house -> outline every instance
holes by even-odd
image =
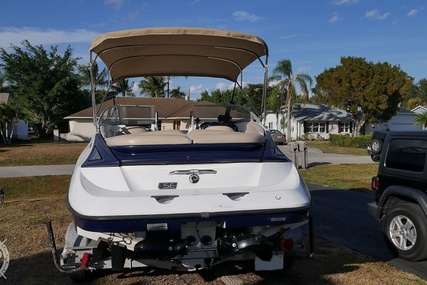
[[[411,110],[411,112],[415,113],[416,114],[421,114],[427,112],[427,106],[422,106],[420,105],[416,107]]]
[[[352,134],[354,126],[354,120],[350,114],[343,110],[331,107],[327,105],[305,104],[295,104],[292,110],[291,121],[291,139],[287,140],[292,140],[304,138],[311,139],[329,139],[329,134]],[[286,133],[285,123],[284,125],[279,122],[286,122],[286,109],[283,114],[278,115],[274,114],[267,114],[266,119],[266,126],[271,129],[274,128]],[[282,125],[284,127],[278,127]]]
[[[19,119],[16,123],[14,127],[12,138],[14,139],[29,140],[30,140],[29,130],[27,122],[21,119]],[[0,102],[4,102],[7,103],[11,100],[11,95],[8,93],[0,93]]]
[[[410,111],[406,110],[402,110],[400,111],[388,121],[384,123],[379,123],[365,124],[365,134],[370,134],[376,129],[385,129],[387,128],[391,130],[420,130],[424,127],[414,125],[415,121],[415,115],[427,111],[427,108],[422,106],[418,106]]]
[[[213,104],[209,102],[196,102],[175,98],[159,98],[137,97],[118,97],[104,102],[101,107],[101,111],[107,107],[115,104],[128,105],[149,105],[154,106],[158,116],[159,128],[162,130],[184,130],[188,129],[190,114],[195,105],[200,105]],[[69,133],[60,134],[61,139],[69,141],[89,141],[94,134],[93,113],[92,107],[91,107],[65,117],[64,119],[69,121]]]

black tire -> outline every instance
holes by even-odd
[[[381,152],[383,145],[383,141],[380,139],[374,139],[373,141],[372,139],[371,145],[371,149],[372,153],[377,154],[381,153]]]
[[[419,205],[412,203],[399,203],[387,211],[383,223],[383,232],[388,246],[398,257],[410,261],[418,261],[427,259],[427,245],[426,241],[427,237],[427,217]]]
[[[81,271],[77,271],[70,273],[70,277],[73,282],[76,283],[84,283],[90,280],[90,271],[82,270]]]

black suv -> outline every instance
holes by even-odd
[[[386,135],[389,131],[388,127],[387,129],[382,129],[373,131],[372,136],[371,142],[369,144],[367,149],[369,154],[374,162],[378,162],[380,159],[381,152],[382,150]]]
[[[427,259],[427,144],[427,131],[419,131],[406,132],[398,131],[388,131],[383,146],[377,176],[372,178],[372,188],[375,192],[375,202],[368,204],[369,213],[382,222],[382,228],[385,239],[389,247],[398,257],[411,261],[417,261]]]

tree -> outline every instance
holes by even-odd
[[[421,126],[425,128],[427,127],[427,112],[425,112],[421,113],[415,114],[414,123],[415,126]]]
[[[262,100],[264,84],[248,84],[244,87],[244,91],[247,95],[252,103],[250,104],[253,104],[253,108],[260,114],[258,114],[260,117],[262,110],[263,112]],[[271,94],[272,88],[268,86],[267,89],[267,94]]]
[[[107,78],[108,74],[108,70],[105,68],[102,69],[102,71],[99,71],[99,67],[97,63],[95,61],[92,65],[92,75],[94,76],[95,84],[95,88],[98,87],[104,87],[108,85],[108,80]],[[81,80],[82,84],[88,86],[91,84],[91,65],[89,64],[87,65],[79,65],[78,68],[79,74],[80,72]]]
[[[96,102],[100,102],[104,96],[107,91],[103,89],[108,85],[108,70],[104,67],[100,72],[98,64],[95,61],[92,65],[89,64],[85,65],[79,65],[78,68],[82,85],[82,86],[91,86],[91,76],[93,76],[95,83],[93,87],[95,92]],[[106,97],[107,100],[112,99],[115,95],[109,92]],[[88,101],[91,102],[91,98],[90,89],[86,89],[90,92],[85,96],[88,96]],[[92,70],[92,75],[90,74]],[[101,88],[102,89],[98,89],[98,87]]]
[[[181,91],[179,85],[178,87],[171,90],[170,91],[170,98],[178,98],[185,99],[186,95],[185,93]]]
[[[278,95],[282,101],[283,99],[287,109],[286,113],[287,119],[286,118],[287,123],[286,136],[287,140],[291,139],[291,115],[293,104],[297,96],[296,84],[299,85],[300,91],[304,97],[308,100],[309,92],[309,86],[311,89],[312,82],[312,78],[308,75],[303,73],[295,75],[293,73],[291,61],[288,59],[284,59],[279,61],[273,71],[273,77],[269,80],[279,80],[278,84],[275,87],[275,93],[277,97]]]
[[[10,92],[14,95],[12,99],[15,106],[19,106],[27,114],[27,118],[39,136],[46,136],[51,133],[54,128],[63,124],[63,117],[77,111],[82,109],[87,102],[83,94],[80,90],[81,82],[79,76],[73,72],[77,66],[77,58],[72,58],[72,50],[69,46],[62,56],[58,54],[58,50],[57,46],[51,46],[51,50],[48,52],[41,46],[33,46],[27,41],[22,42],[23,48],[12,45],[13,52],[9,53],[4,49],[0,49],[0,66],[4,72],[4,78],[7,80]]]
[[[0,102],[0,131],[4,144],[11,144],[14,129],[15,125],[18,120],[18,111],[14,108],[13,108],[11,104],[8,104],[4,102]]]
[[[134,83],[133,81],[131,85],[129,85],[129,79],[122,79],[120,80],[114,84],[113,84],[111,88],[112,90],[111,92],[116,95],[121,94],[123,98],[124,97],[127,96],[131,97],[135,97],[135,95],[132,91],[133,89]]]
[[[8,88],[5,84],[6,83],[5,80],[4,76],[0,71],[0,93],[9,93]]]
[[[355,132],[356,136],[360,134],[360,131],[365,122],[374,120],[381,121],[387,121],[396,114],[399,108],[399,104],[404,100],[405,96],[412,84],[412,78],[408,76],[405,72],[401,71],[399,66],[392,66],[387,63],[377,63],[367,62],[364,58],[350,57],[341,57],[341,65],[326,70],[316,77],[316,86],[314,90],[316,102],[328,104],[340,108],[344,109],[350,113],[356,121]]]
[[[410,110],[420,105],[424,105],[427,104],[427,79],[423,78],[424,79],[419,80],[417,84],[412,84],[410,89],[408,90],[405,102],[403,104],[406,109]]]
[[[164,90],[167,84],[167,82],[163,76],[149,76],[139,82],[138,86],[141,90],[140,95],[145,94],[145,96],[152,97],[165,97],[165,92]]]

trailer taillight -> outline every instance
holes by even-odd
[[[281,247],[282,251],[286,251],[288,252],[293,250],[293,240],[291,239],[281,239]]]
[[[81,265],[85,267],[87,266],[90,258],[90,254],[88,253],[83,253],[83,255],[81,261]]]

